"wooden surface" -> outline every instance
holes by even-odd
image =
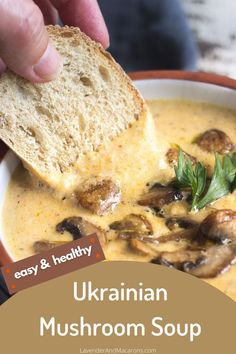
[[[200,70],[225,75],[236,78],[236,28],[235,24],[236,16],[236,0],[181,0],[183,7],[199,49],[199,56],[197,64],[197,70]]]

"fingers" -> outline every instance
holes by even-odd
[[[60,59],[59,55],[52,45],[50,44],[48,35],[45,27],[42,13],[36,4],[30,0],[23,0],[19,1],[11,0],[0,0],[0,11],[1,15],[0,28],[0,56],[5,64],[13,71],[27,79],[34,82],[45,82],[55,78],[60,68]]]
[[[84,32],[94,40],[100,42],[106,49],[109,45],[109,36],[107,28],[99,7],[96,0],[51,0],[51,2],[57,9],[62,20],[66,24],[72,26],[77,26]]]
[[[52,5],[50,1],[51,0],[34,0],[34,1],[39,7],[43,15],[45,25],[53,24],[53,25],[57,24],[58,20],[58,14],[56,10]]]
[[[99,42],[106,48],[109,44],[109,37],[107,28],[96,0],[50,0],[35,0],[42,9],[43,14],[35,3],[31,0],[23,0],[19,1],[11,0],[0,0],[0,13],[2,14],[0,24],[0,59],[0,74],[7,66],[13,71],[27,79],[34,82],[44,82],[49,81],[55,78],[60,70],[60,56],[49,41],[49,38],[44,24],[43,13],[46,18],[46,23],[55,23],[56,19],[56,13],[51,3],[57,8],[64,23],[73,26],[78,26],[93,39]]]

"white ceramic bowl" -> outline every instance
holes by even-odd
[[[210,74],[200,73],[178,72],[158,72],[153,71],[149,72],[139,72],[130,74],[136,86],[140,91],[145,99],[155,99],[159,98],[172,99],[186,99],[216,104],[236,109],[236,81],[231,79]],[[0,231],[0,265],[1,265],[14,261],[14,258],[7,246],[5,241],[3,227],[3,212],[2,214],[5,194],[11,175],[17,166],[19,161],[15,154],[2,145],[0,147]]]

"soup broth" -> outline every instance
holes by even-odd
[[[59,241],[69,241],[73,239],[69,233],[59,234],[56,230],[56,225],[64,219],[73,216],[79,216],[103,229],[106,233],[108,241],[104,248],[105,255],[108,260],[124,260],[148,262],[153,258],[152,254],[134,251],[127,239],[118,238],[116,230],[108,226],[130,214],[135,214],[144,216],[152,226],[154,239],[163,236],[168,235],[172,232],[166,224],[166,219],[152,208],[138,204],[137,201],[142,194],[148,191],[153,183],[167,184],[173,179],[175,175],[173,166],[167,161],[166,152],[173,146],[179,146],[207,167],[208,175],[212,174],[215,158],[213,153],[205,151],[194,142],[199,135],[208,130],[213,129],[223,130],[236,144],[236,111],[225,108],[203,103],[177,100],[151,100],[147,102],[154,119],[156,134],[156,146],[152,149],[152,159],[149,151],[146,152],[148,163],[144,164],[145,170],[139,173],[127,167],[129,157],[120,161],[120,167],[122,171],[126,169],[126,179],[132,179],[133,183],[130,188],[124,188],[121,202],[112,213],[102,216],[95,215],[77,205],[67,198],[55,196],[49,189],[42,187],[34,181],[26,169],[21,164],[16,170],[12,177],[6,194],[4,208],[4,220],[5,242],[15,261],[34,255],[33,243],[42,240]],[[215,209],[231,209],[236,211],[236,203],[235,192],[218,200],[197,213],[190,213],[190,208],[187,201],[180,200],[168,205],[168,215],[173,217],[190,216],[192,221],[199,223]],[[228,270],[214,278],[205,280],[232,298],[236,300],[236,266],[232,265]],[[183,246],[174,242],[154,246],[159,250],[171,252]],[[115,140],[111,145],[112,157],[116,156],[119,144]],[[127,143],[134,140],[127,130],[125,139]],[[140,159],[138,153],[133,159]],[[145,153],[141,158],[145,158]],[[127,151],[127,147],[123,151]]]

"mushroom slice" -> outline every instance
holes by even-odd
[[[87,209],[94,213],[98,215],[104,215],[112,212],[117,205],[121,199],[121,191],[119,186],[109,179],[105,179],[95,183],[91,183],[87,188],[76,192],[75,195],[79,205],[86,209]]]
[[[224,271],[234,263],[236,255],[235,249],[224,245],[215,245],[205,249],[182,249],[175,252],[165,252],[161,253],[158,257],[152,260],[152,263],[163,265],[180,270],[195,276],[202,278],[211,278],[215,277]]]
[[[202,278],[213,278],[227,270],[231,265],[235,263],[236,255],[236,251],[234,247],[230,247],[225,245],[216,245],[209,247],[206,251],[202,251],[203,257],[201,262],[200,258],[196,267],[188,267],[185,271],[192,275]]]
[[[62,233],[62,234],[66,231],[70,233],[73,237],[74,240],[78,239],[82,237],[90,235],[96,233],[102,246],[104,246],[106,242],[106,235],[105,231],[80,217],[74,216],[76,217],[70,217],[63,220],[63,221],[56,225],[56,231]]]
[[[139,250],[142,247],[143,250],[145,246],[146,253],[148,253],[147,249],[148,250],[150,255],[154,249],[156,251],[159,253],[158,246],[162,244],[169,244],[174,242],[176,244],[185,244],[191,242],[195,242],[197,230],[197,228],[192,228],[194,229],[190,229],[177,232],[168,234],[166,235],[156,237],[150,236],[136,236],[135,240],[136,240],[146,245],[144,246],[139,246]],[[130,245],[132,242],[132,245],[136,245],[136,243],[133,243],[133,238],[130,238]],[[135,248],[137,247],[132,247]]]
[[[67,241],[57,241],[51,242],[47,240],[42,240],[34,242],[33,247],[34,253],[38,254],[49,250],[55,247],[68,243]]]
[[[153,249],[150,245],[150,243],[146,243],[134,238],[133,238],[129,240],[129,245],[131,249],[137,252],[147,256],[153,257],[157,257],[158,254],[157,250]]]
[[[158,238],[154,239],[150,239],[149,243],[150,242],[154,242],[154,241],[159,244],[164,243],[171,242],[175,241],[174,242],[178,243],[182,241],[186,241],[193,242],[196,240],[196,236],[198,232],[198,227],[196,226],[185,230],[181,230],[176,232],[170,233],[166,235],[160,236]]]
[[[199,230],[199,236],[202,241],[210,240],[216,243],[221,244],[228,244],[232,243],[236,244],[236,212],[232,210],[228,209],[224,209],[222,210],[218,210],[212,213],[205,218],[200,225]]]
[[[153,186],[148,193],[145,194],[139,199],[138,204],[144,206],[148,206],[152,208],[160,209],[166,205],[176,201],[182,200],[183,196],[181,192],[177,189],[171,186],[162,186],[158,185],[160,186]]]
[[[168,228],[172,231],[179,228],[186,229],[191,229],[197,226],[198,224],[197,222],[189,218],[185,217],[170,217],[168,218],[167,218],[165,223]]]
[[[171,166],[177,166],[178,162],[179,148],[171,148],[167,151],[166,156],[168,161]],[[195,157],[189,154],[182,150],[185,158],[188,157],[190,160],[192,164],[192,165],[196,164],[197,160]]]
[[[179,270],[186,271],[190,269],[191,268],[195,267],[202,262],[202,258],[203,258],[200,250],[196,251],[189,250],[185,249],[180,249],[180,250],[173,252],[163,252],[156,258],[151,261],[153,263],[167,266],[171,268],[175,268]]]
[[[123,239],[127,239],[134,238],[140,236],[147,236],[152,234],[153,233],[152,226],[145,216],[137,214],[129,214],[123,219],[119,221],[116,221],[109,225],[110,229],[118,231],[119,238]]]
[[[196,143],[204,150],[208,152],[217,152],[224,155],[227,154],[234,149],[234,145],[229,137],[222,131],[217,129],[213,129],[207,131],[201,135],[201,136],[196,139]]]
[[[68,217],[70,218],[66,218],[61,222],[56,225],[56,231],[62,234],[66,231],[70,233],[72,235],[73,239],[74,240],[78,239],[84,236],[83,233],[83,219],[80,217]],[[82,228],[81,226],[82,224]]]
[[[192,242],[195,238],[195,237],[197,230],[196,228],[194,229],[181,231],[157,237],[149,236],[138,236],[135,238],[130,238],[129,240],[129,244],[132,249],[132,250],[137,251],[155,258],[161,254],[159,245],[167,244],[169,245],[174,243],[177,245],[182,247],[184,245],[190,241]]]

